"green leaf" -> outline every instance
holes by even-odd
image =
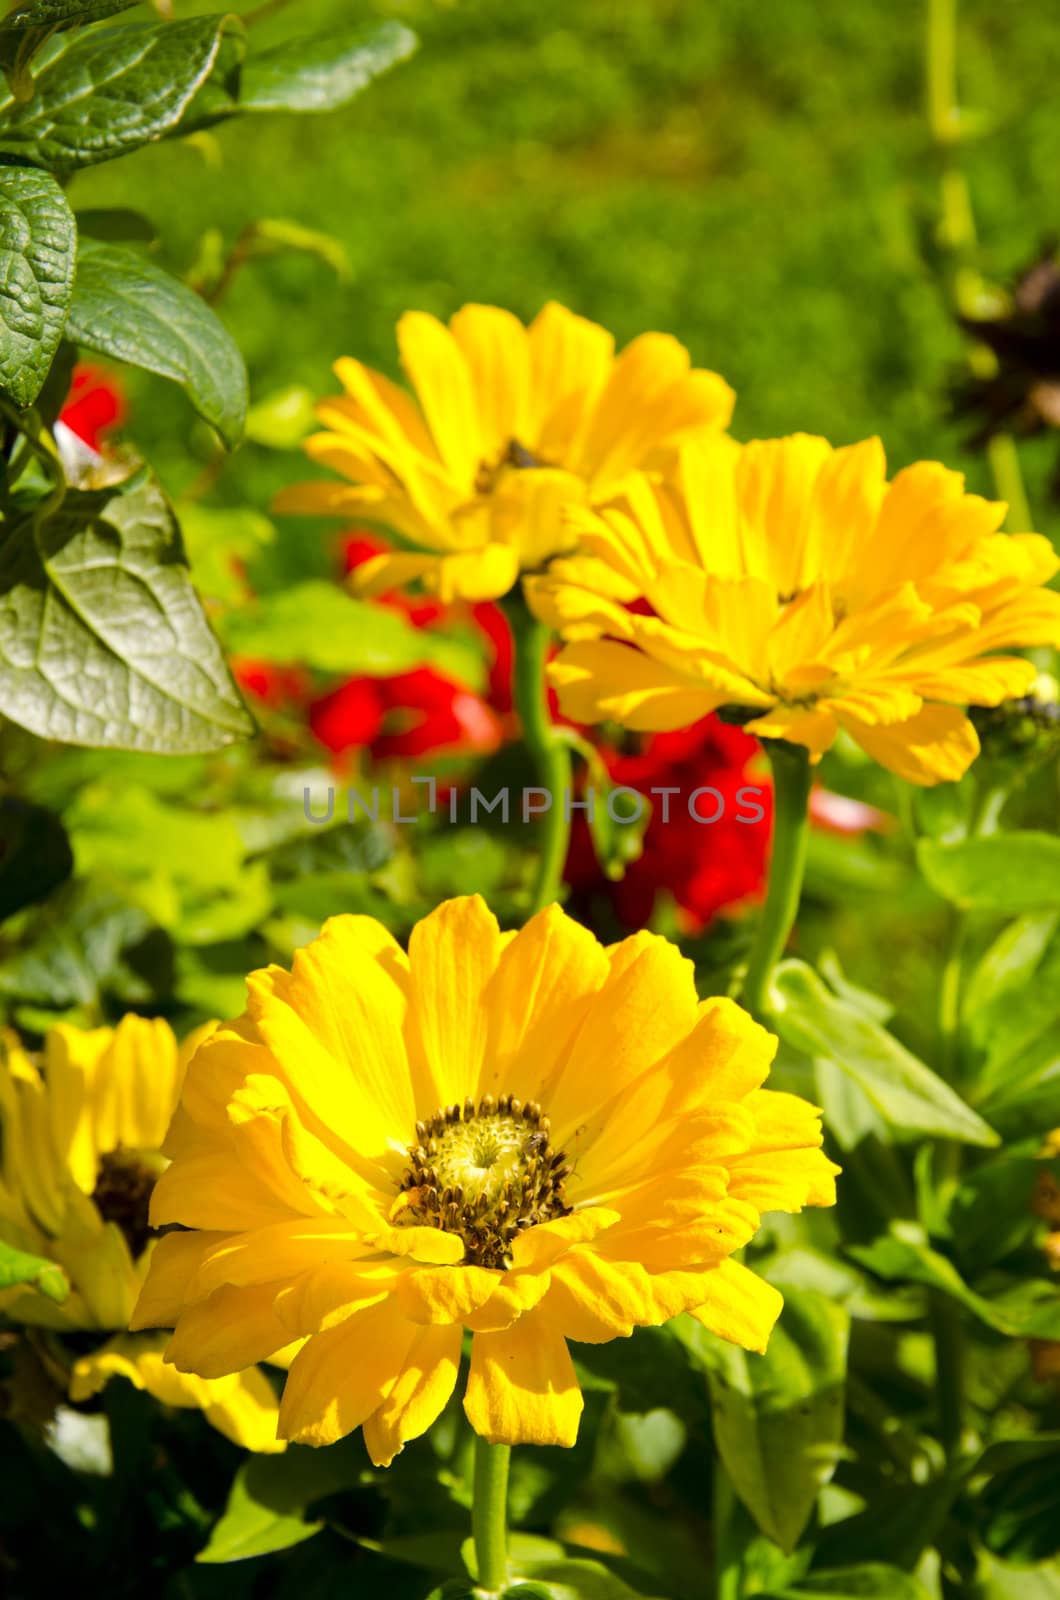
[[[229,446],[237,444],[242,434],[247,408],[247,382],[244,361],[233,339],[207,304],[183,284],[129,247],[86,240],[82,244],[66,336],[84,347],[168,378],[182,386],[199,414],[215,427]]]
[[[53,1008],[83,1007],[101,1008],[105,995],[116,995],[124,1004],[141,1003],[152,997],[152,990],[130,964],[141,955],[151,933],[151,923],[142,910],[108,888],[74,881],[49,900],[22,933],[17,951],[0,963],[0,995]]]
[[[224,1512],[212,1532],[209,1542],[196,1558],[199,1563],[218,1564],[256,1557],[292,1547],[312,1537],[324,1527],[323,1521],[307,1521],[299,1509],[285,1511],[257,1500],[247,1482],[249,1466],[244,1466],[237,1474]]]
[[[811,1056],[825,1058],[851,1077],[893,1131],[896,1139],[911,1140],[929,1133],[975,1145],[992,1146],[1000,1142],[997,1134],[958,1095],[862,1009],[833,995],[810,966],[798,961],[785,961],[776,968],[771,985],[771,1019],[779,1035],[789,1044]]]
[[[27,906],[44,899],[70,876],[73,866],[73,857],[65,828],[57,816],[45,807],[32,804],[13,795],[0,797],[0,920]]]
[[[73,213],[60,186],[49,174],[22,168],[0,166],[0,388],[20,409],[31,405],[40,392],[62,337],[73,289],[77,243]]]
[[[247,112],[280,111],[319,112],[337,109],[352,100],[370,81],[413,53],[417,45],[416,36],[399,22],[390,21],[368,27],[340,28],[318,38],[290,41],[267,52],[251,55],[243,70],[238,109]]]
[[[929,1591],[914,1577],[894,1566],[871,1562],[822,1572],[813,1572],[792,1586],[762,1595],[760,1600],[813,1600],[817,1597],[828,1597],[832,1600],[868,1600],[871,1596],[883,1600],[930,1600]]]
[[[975,1583],[969,1592],[969,1600],[1060,1600],[1060,1561],[1040,1563],[1031,1568],[1005,1563],[984,1551],[981,1555]]]
[[[97,21],[136,5],[140,0],[27,0],[0,19],[0,33],[35,28],[41,28],[56,32]]]
[[[0,712],[37,735],[70,743],[176,753],[217,749],[253,733],[253,725],[232,682],[188,576],[179,531],[166,500],[157,487],[148,482],[127,491],[68,491],[61,508],[35,533],[31,519],[9,524],[0,547]]]
[[[37,76],[33,97],[22,105],[9,94],[0,98],[0,152],[63,174],[119,157],[175,128],[199,86],[210,73],[224,39],[241,28],[236,18],[214,16],[169,22],[128,24],[77,35]]]
[[[76,211],[76,220],[79,232],[92,238],[114,242],[136,242],[146,244],[153,243],[157,237],[157,231],[151,220],[138,211],[122,207],[91,207]]]
[[[803,1291],[788,1292],[780,1321],[774,1329],[765,1355],[755,1355],[719,1339],[709,1374],[716,1444],[732,1485],[762,1531],[788,1553],[792,1552],[812,1513],[819,1488],[832,1477],[842,1437],[848,1318],[846,1312],[823,1296]]]
[[[502,1592],[505,1596],[529,1598],[543,1594],[553,1600],[653,1600],[632,1587],[601,1562],[592,1559],[562,1558],[529,1563],[524,1577],[514,1579],[511,1585]]]
[[[55,1263],[17,1249],[0,1240],[0,1290],[6,1290],[18,1286],[25,1286],[37,1290],[53,1301],[60,1303],[65,1301],[69,1293],[69,1283],[61,1267]]]
[[[248,441],[275,450],[296,450],[315,425],[315,403],[312,391],[302,385],[291,385],[272,392],[250,407],[247,415],[245,435]]]
[[[953,1262],[929,1246],[917,1224],[894,1223],[891,1233],[866,1246],[848,1246],[848,1253],[876,1275],[890,1282],[918,1283],[948,1295],[988,1327],[1010,1338],[1055,1337],[1060,1333],[1060,1300],[1053,1286],[1044,1280],[1004,1281],[1001,1290],[988,1296],[970,1289]]]
[[[312,1502],[338,1490],[356,1485],[364,1474],[364,1458],[358,1441],[348,1440],[322,1451],[293,1444],[281,1455],[254,1456],[241,1467],[233,1483],[226,1508],[212,1532],[208,1545],[195,1557],[198,1563],[215,1564],[237,1561],[285,1549],[309,1539],[325,1525],[306,1514]]]
[[[917,848],[918,861],[925,878],[939,894],[961,908],[1016,914],[1060,907],[1060,839],[1053,834],[1027,831],[995,834],[948,844],[922,839]]]
[[[398,612],[370,602],[355,600],[336,584],[323,580],[309,580],[263,598],[254,606],[230,614],[223,623],[224,640],[231,652],[267,661],[296,662],[323,672],[389,676],[429,663],[440,664],[447,660],[446,641],[412,626]]]

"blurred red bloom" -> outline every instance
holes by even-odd
[[[273,710],[296,708],[305,702],[310,692],[310,677],[302,667],[282,665],[250,658],[234,657],[228,661],[234,677],[241,688],[253,698]]]
[[[605,878],[595,858],[588,823],[576,814],[565,876],[575,896],[605,893],[623,926],[634,931],[649,924],[659,892],[668,892],[676,903],[685,932],[697,932],[708,926],[719,912],[759,896],[764,887],[771,827],[772,797],[768,777],[749,774],[748,766],[760,747],[751,736],[711,715],[683,730],[646,736],[636,752],[601,751],[613,783],[636,791],[650,801],[654,809],[644,835],[642,854],[616,883]],[[689,795],[707,787],[717,792],[697,799],[697,812],[703,819],[720,810],[716,822],[697,821],[689,811]],[[679,791],[667,797],[649,795],[652,788]],[[757,791],[739,798],[741,788]]]
[[[442,749],[486,752],[498,746],[501,736],[498,720],[480,698],[429,667],[423,667],[386,678],[351,678],[309,706],[308,723],[317,740],[338,757],[358,748],[366,748],[376,760],[413,759]]]
[[[128,413],[122,388],[111,375],[91,364],[79,363],[74,370],[69,394],[58,419],[87,446],[98,454],[102,451],[105,434],[122,423]]]

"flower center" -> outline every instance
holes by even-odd
[[[459,1234],[465,1243],[467,1264],[503,1269],[511,1264],[511,1243],[519,1232],[570,1212],[564,1196],[564,1183],[571,1170],[564,1152],[554,1150],[549,1139],[549,1121],[535,1101],[524,1104],[514,1096],[485,1097],[477,1105],[471,1100],[440,1109],[429,1121],[416,1124],[417,1143],[409,1148],[410,1165],[399,1186],[407,1199],[405,1220]]]
[[[480,495],[487,495],[495,489],[506,469],[527,470],[543,467],[548,464],[539,459],[516,439],[512,437],[494,462],[482,460],[479,465],[475,481],[475,492]]]
[[[150,1198],[158,1176],[136,1152],[119,1149],[101,1156],[96,1185],[91,1197],[104,1220],[116,1224],[126,1239],[134,1260],[141,1254],[151,1234],[148,1216]]]

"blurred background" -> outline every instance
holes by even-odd
[[[939,454],[987,488],[989,475],[961,443],[969,428],[945,424],[946,389],[967,354],[944,291],[938,171],[925,100],[926,0],[784,0],[763,10],[742,0],[456,0],[357,6],[366,20],[395,16],[420,34],[420,51],[343,112],[233,123],[200,140],[167,143],[76,177],[76,205],[135,205],[156,224],[159,256],[171,270],[193,271],[204,231],[222,222],[221,255],[255,219],[284,218],[333,236],[349,264],[345,279],[313,256],[259,261],[232,281],[219,307],[248,358],[253,399],[295,383],[327,391],[330,359],[346,352],[395,371],[394,321],[408,307],[447,316],[468,299],[499,303],[528,318],[550,297],[610,327],[621,342],[648,328],[670,330],[691,349],[694,363],[720,369],[739,393],[734,429],[741,436],[818,430],[840,443],[881,432],[892,465]],[[959,152],[969,180],[985,276],[1007,284],[1057,226],[1060,120],[1055,91],[1060,14],[1050,5],[962,4],[957,69],[969,140]],[[179,393],[147,382],[135,389],[131,435],[182,491],[189,420]],[[264,505],[290,466],[247,448],[225,474],[225,493]],[[350,0],[299,0],[297,32],[353,21]],[[281,9],[250,24],[271,42],[293,32],[295,17]],[[1049,448],[1027,461],[1032,490],[1049,469]],[[179,16],[219,9],[205,0],[175,0]]]

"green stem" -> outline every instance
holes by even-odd
[[[539,825],[543,830],[537,876],[530,907],[531,915],[558,899],[568,852],[570,828],[571,764],[569,744],[551,722],[545,672],[551,638],[550,630],[531,615],[520,593],[510,596],[505,608],[513,634],[513,697],[522,727],[523,738],[533,760],[538,784],[550,798],[549,808],[542,815]]]
[[[478,1587],[489,1591],[500,1591],[508,1581],[507,1530],[507,1496],[510,1459],[510,1447],[506,1445],[490,1445],[481,1437],[476,1437],[475,1444],[472,1528],[476,1557]]]
[[[743,987],[744,1005],[756,1016],[764,1016],[768,1010],[768,984],[774,965],[782,952],[797,915],[804,872],[808,834],[808,807],[812,774],[806,747],[776,740],[766,740],[765,745],[770,757],[774,783],[774,822],[767,894],[750,957]]]
[[[941,1291],[929,1291],[929,1315],[935,1351],[937,1398],[941,1441],[948,1463],[960,1457],[963,1435],[964,1398],[964,1337],[960,1306],[949,1296]]]

